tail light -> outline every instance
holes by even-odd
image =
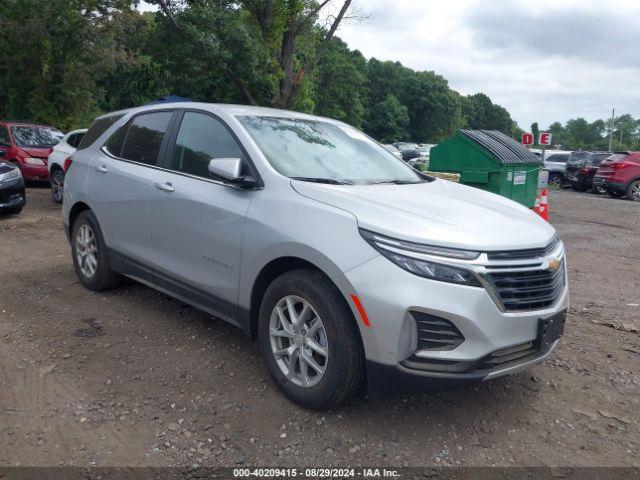
[[[63,168],[64,172],[66,173],[71,165],[72,161],[72,159],[71,157],[67,157],[64,161]]]
[[[609,167],[617,170],[618,169],[622,169],[630,167],[634,166],[633,165],[632,163],[624,162],[614,162],[607,166],[609,166]]]

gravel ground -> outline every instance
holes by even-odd
[[[81,287],[74,274],[57,204],[52,203],[48,189],[28,189],[29,203],[21,215],[0,217],[0,465],[151,466],[200,465],[207,466],[313,466],[540,465],[544,466],[639,465],[640,429],[640,333],[640,204],[566,191],[550,193],[551,220],[567,245],[572,301],[565,335],[557,351],[546,362],[518,375],[462,390],[361,402],[329,413],[310,413],[291,404],[274,388],[261,363],[257,345],[231,326],[133,281],[110,293],[93,293]]]

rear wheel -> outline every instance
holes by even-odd
[[[562,186],[563,178],[561,174],[556,173],[552,173],[549,177],[549,186],[555,188],[559,188]]]
[[[606,194],[607,192],[607,190],[604,186],[600,185],[593,185],[591,190],[592,190],[593,193],[600,194]]]
[[[65,174],[63,170],[57,168],[52,171],[50,179],[53,200],[57,203],[63,203],[63,191]]]
[[[259,341],[262,355],[269,372],[280,389],[294,402],[306,408],[327,409],[340,405],[359,392],[364,383],[364,357],[358,330],[350,310],[336,287],[322,273],[312,270],[297,270],[286,273],[274,280],[265,293],[259,313]]]
[[[640,179],[631,182],[627,188],[627,198],[634,201],[640,202]]]
[[[117,286],[120,281],[120,276],[109,268],[106,248],[102,234],[97,221],[92,212],[87,210],[83,212],[78,216],[73,225],[71,239],[72,253],[75,271],[82,284],[87,288],[94,291],[108,290]]]

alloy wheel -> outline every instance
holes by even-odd
[[[271,349],[277,364],[282,373],[295,385],[305,388],[309,388],[318,384],[324,376],[328,364],[329,354],[327,335],[323,322],[315,309],[308,301],[301,297],[293,295],[288,295],[277,302],[270,316],[269,333]]]
[[[97,269],[98,264],[97,255],[97,241],[94,233],[91,227],[86,224],[82,224],[78,230],[76,238],[76,257],[78,265],[83,274],[88,278],[92,278]]]
[[[640,201],[640,181],[637,181],[633,183],[629,189],[629,198],[634,201]]]
[[[53,198],[55,202],[60,203],[63,201],[64,175],[61,171],[57,170],[52,176],[50,180]]]

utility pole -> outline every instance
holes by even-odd
[[[620,148],[622,148],[623,131],[624,125],[622,122],[619,123],[620,127]]]
[[[613,128],[614,116],[615,112],[615,108],[613,108],[612,111],[612,115],[610,124],[609,147],[608,151],[611,152],[612,150],[612,144]]]

